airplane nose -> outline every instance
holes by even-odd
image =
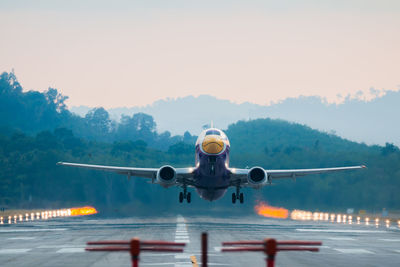
[[[216,136],[206,136],[203,141],[202,144],[203,151],[209,154],[216,154],[220,153],[223,149],[224,148],[224,144],[220,137]]]

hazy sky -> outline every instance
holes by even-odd
[[[372,87],[377,89],[398,90],[400,86],[400,1],[339,0],[279,1],[190,0],[176,1],[161,0],[129,1],[56,1],[14,1],[0,0],[0,72],[14,70],[22,85],[27,89],[44,90],[50,86],[57,88],[70,97],[68,104],[111,107],[145,105],[162,98],[207,94],[241,103],[247,101],[260,104],[300,95],[321,95],[333,101],[340,95],[355,94],[358,90],[367,91]]]

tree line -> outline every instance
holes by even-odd
[[[168,132],[158,133],[153,118],[149,115],[141,113],[123,117],[118,123],[110,119],[106,110],[102,108],[93,109],[83,118],[69,112],[65,104],[66,98],[53,87],[42,93],[33,91],[24,92],[13,73],[3,73],[0,77],[0,206],[19,208],[36,208],[41,207],[56,208],[71,205],[90,204],[110,213],[130,214],[134,213],[154,214],[162,212],[184,211],[189,212],[206,212],[211,209],[227,213],[251,213],[253,206],[258,199],[289,208],[342,210],[349,207],[362,209],[379,210],[383,208],[396,209],[400,203],[400,153],[399,148],[389,143],[384,146],[371,146],[346,140],[335,135],[314,130],[306,126],[281,120],[263,119],[248,121],[239,121],[229,126],[226,131],[231,143],[231,166],[246,168],[257,165],[268,169],[311,168],[356,165],[365,164],[368,168],[364,170],[311,176],[290,180],[274,181],[274,185],[260,190],[244,189],[246,199],[245,204],[232,206],[230,202],[230,192],[221,200],[210,203],[194,197],[192,205],[177,204],[179,188],[166,189],[148,183],[147,179],[135,178],[130,179],[110,173],[57,166],[56,162],[63,161],[124,166],[157,167],[168,164],[178,167],[192,166],[194,161],[194,142],[196,138],[188,132],[183,136],[173,136]]]

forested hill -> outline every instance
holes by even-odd
[[[141,140],[145,141],[152,147],[166,150],[171,145],[181,141],[190,142],[194,142],[194,138],[187,132],[182,136],[172,136],[168,131],[161,133],[156,133],[156,124],[152,116],[142,113],[137,113],[130,116],[123,116],[118,123],[110,119],[108,112],[102,107],[95,108],[89,111],[83,118],[72,113],[66,108],[65,101],[69,98],[60,94],[55,88],[50,88],[43,93],[36,91],[32,91],[24,92],[16,77],[13,73],[7,73],[5,72],[0,75],[0,127],[20,130],[22,132],[30,134],[36,134],[41,131],[49,130],[51,131],[57,128],[67,128],[72,130],[76,136],[89,140],[104,142],[112,142],[120,140]]]
[[[128,214],[151,214],[163,212],[206,212],[212,209],[227,212],[252,212],[255,201],[262,200],[289,208],[344,209],[348,207],[379,210],[383,208],[396,209],[400,204],[400,150],[390,143],[383,147],[354,143],[334,135],[320,132],[306,126],[278,120],[264,119],[249,121],[240,121],[229,126],[226,132],[231,142],[231,166],[243,167],[256,165],[271,169],[284,168],[309,168],[366,164],[369,169],[363,170],[298,178],[296,182],[289,180],[275,181],[274,185],[260,190],[245,189],[246,204],[233,206],[230,202],[230,190],[223,199],[212,203],[201,200],[193,193],[193,204],[178,204],[178,188],[164,189],[157,185],[151,185],[143,178],[132,178],[129,182],[125,177],[108,173],[56,166],[56,162],[64,161],[125,166],[158,167],[167,164],[175,166],[193,166],[195,137],[188,133],[183,136],[172,136],[167,133],[160,134],[155,131],[152,117],[145,114],[133,115],[120,124],[111,121],[104,109],[98,108],[84,118],[74,117],[62,103],[66,99],[51,88],[46,93],[23,92],[14,75],[3,73],[0,79],[0,206],[15,207],[62,207],[72,205],[91,204],[103,211]]]

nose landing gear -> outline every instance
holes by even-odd
[[[236,189],[236,193],[232,193],[232,203],[235,204],[237,199],[238,201],[239,199],[239,201],[242,205],[244,202],[244,197],[243,193],[240,193],[240,186],[237,186]]]
[[[187,202],[187,203],[191,203],[191,192],[187,192],[187,187],[185,186],[183,186],[183,190],[185,191],[179,193],[179,203],[182,203],[185,198]]]

